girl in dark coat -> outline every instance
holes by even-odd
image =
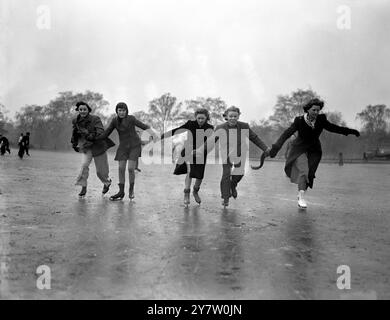
[[[193,189],[193,194],[195,201],[199,204],[202,202],[198,192],[204,176],[207,155],[205,152],[202,163],[196,163],[196,155],[193,155],[193,150],[204,144],[208,137],[212,135],[214,127],[207,122],[211,119],[210,118],[208,110],[204,108],[200,108],[195,111],[195,120],[189,120],[184,124],[162,135],[161,139],[185,132],[190,135],[185,142],[176,167],[175,174],[186,174],[184,193],[184,204],[187,206],[190,202],[190,193],[192,178],[196,179]],[[202,138],[201,141],[197,141],[197,136]],[[178,172],[183,166],[185,170]]]
[[[82,188],[79,194],[80,197],[85,197],[87,190],[87,182],[89,174],[89,166],[93,158],[96,168],[96,174],[103,184],[102,194],[107,193],[111,184],[111,180],[109,177],[109,171],[108,160],[106,150],[115,145],[109,138],[101,141],[92,141],[95,137],[104,131],[104,128],[100,118],[97,116],[90,114],[91,110],[90,106],[86,103],[81,101],[76,104],[76,110],[79,114],[72,122],[73,127],[71,141],[73,149],[82,154],[82,162],[81,169],[76,181],[76,185],[80,185]]]
[[[115,160],[119,162],[119,192],[110,198],[110,200],[122,200],[125,195],[124,189],[125,183],[125,175],[127,162],[128,162],[129,182],[129,196],[130,200],[134,199],[135,169],[137,160],[141,154],[141,140],[136,131],[136,127],[147,131],[151,127],[138,120],[133,116],[128,114],[128,108],[126,104],[121,102],[116,105],[116,111],[117,117],[113,118],[106,130],[96,140],[104,139],[110,135],[115,128],[117,130],[119,137],[119,146],[116,153]]]
[[[352,134],[359,137],[360,133],[356,130],[338,126],[329,122],[324,114],[319,114],[325,103],[318,99],[312,99],[303,107],[305,115],[296,117],[294,121],[289,128],[285,130],[278,140],[273,144],[269,154],[273,159],[281,148],[286,140],[298,131],[298,136],[291,144],[287,157],[284,170],[286,174],[292,182],[298,184],[298,207],[305,209],[307,205],[304,199],[304,194],[308,187],[312,188],[316,172],[322,156],[321,144],[319,138],[324,129],[331,132],[346,135]]]

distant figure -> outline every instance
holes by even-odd
[[[23,133],[22,132],[19,138],[18,143],[19,148],[18,155],[20,159],[23,159],[24,154],[25,150],[25,142]]]
[[[30,136],[30,132],[26,132],[26,134],[23,138],[24,142],[25,153],[29,156],[30,156],[29,151]]]
[[[9,143],[8,139],[4,136],[1,133],[0,135],[0,153],[2,156],[4,155],[6,151],[10,154]]]
[[[339,154],[339,166],[343,166],[344,162],[343,161],[343,154],[341,151]]]
[[[365,151],[363,154],[363,159],[366,163],[368,160],[367,154]]]

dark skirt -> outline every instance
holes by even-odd
[[[142,150],[140,145],[128,148],[121,146],[118,147],[115,158],[113,159],[116,161],[124,161],[128,160],[137,161],[138,159],[141,155]]]
[[[321,146],[317,144],[312,146],[308,146],[303,144],[296,140],[292,143],[288,153],[286,161],[284,170],[286,174],[291,180],[292,182],[296,183],[297,175],[300,170],[298,169],[303,166],[296,167],[302,162],[297,162],[297,160],[301,155],[306,154],[307,156],[308,170],[307,179],[307,183],[308,187],[313,188],[314,178],[315,180],[315,174],[321,159],[322,153]]]
[[[22,145],[19,146],[18,156],[21,158],[23,158],[25,151],[25,147]]]
[[[182,169],[184,165],[190,164],[190,172],[189,174],[190,178],[201,179],[205,178],[204,177],[204,173],[206,165],[206,161],[207,155],[205,155],[204,159],[203,164],[196,164],[196,160],[194,156],[192,159],[186,159],[185,156],[185,148],[183,148],[181,152],[180,157],[177,163],[174,174],[180,175],[181,174],[187,174],[187,170],[180,170]]]

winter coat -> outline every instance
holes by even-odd
[[[141,140],[136,131],[136,127],[145,130],[150,129],[150,126],[143,123],[131,115],[128,115],[122,119],[118,117],[113,118],[106,130],[102,134],[97,137],[98,140],[107,138],[112,132],[115,128],[117,130],[119,137],[119,146],[116,153],[115,160],[117,161],[126,160],[128,159],[127,155],[130,149],[135,148],[141,148]]]
[[[110,139],[104,139],[97,141],[93,141],[98,135],[104,131],[104,128],[100,118],[94,115],[89,114],[84,118],[79,115],[74,119],[72,121],[73,128],[72,133],[71,142],[74,147],[78,146],[81,152],[85,152],[91,149],[93,157],[103,154],[105,151],[116,144]]]
[[[232,154],[236,156],[241,157],[242,149],[242,144],[241,146],[242,138],[242,134],[247,135],[246,139],[247,138],[263,151],[267,150],[267,146],[250,127],[248,123],[238,121],[236,126],[234,127],[229,126],[228,121],[222,124],[217,126],[215,130],[216,136],[216,142],[219,141],[220,148],[220,152],[222,151],[222,156],[228,155],[232,155]],[[220,137],[218,137],[218,132],[221,130],[225,130],[227,137],[227,141],[221,141]],[[230,141],[229,135],[229,131],[236,132],[236,138],[234,142]]]
[[[288,152],[284,170],[287,176],[290,178],[293,164],[298,157],[304,153],[306,153],[308,158],[309,170],[308,178],[309,180],[308,186],[312,188],[316,172],[322,156],[322,150],[319,138],[324,129],[331,132],[345,135],[352,134],[354,130],[336,125],[328,121],[325,114],[321,114],[317,116],[315,123],[314,129],[307,124],[303,116],[296,117],[290,127],[284,131],[277,141],[272,146],[270,153],[271,157],[274,157],[281,148],[286,140],[296,132],[298,132],[298,137],[292,141]]]

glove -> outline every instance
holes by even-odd
[[[93,133],[91,133],[85,136],[86,140],[91,141],[95,141],[95,134]]]
[[[270,156],[271,147],[270,149],[269,146],[265,152],[264,150],[264,157],[266,157]]]
[[[361,136],[360,135],[359,131],[354,129],[351,129],[350,132],[350,134],[352,134],[356,136],[357,137]]]
[[[85,141],[87,142],[84,142],[82,147],[85,148],[91,148],[93,144],[93,142],[89,141]]]
[[[72,145],[72,149],[73,148],[75,152],[79,152],[80,151],[78,146],[76,145]]]
[[[273,158],[277,155],[278,151],[276,147],[274,146],[276,145],[272,145],[272,147],[270,151],[269,152],[270,157]]]
[[[88,135],[89,132],[88,129],[84,128],[79,128],[78,130],[78,134],[81,135],[85,135],[83,136]]]

